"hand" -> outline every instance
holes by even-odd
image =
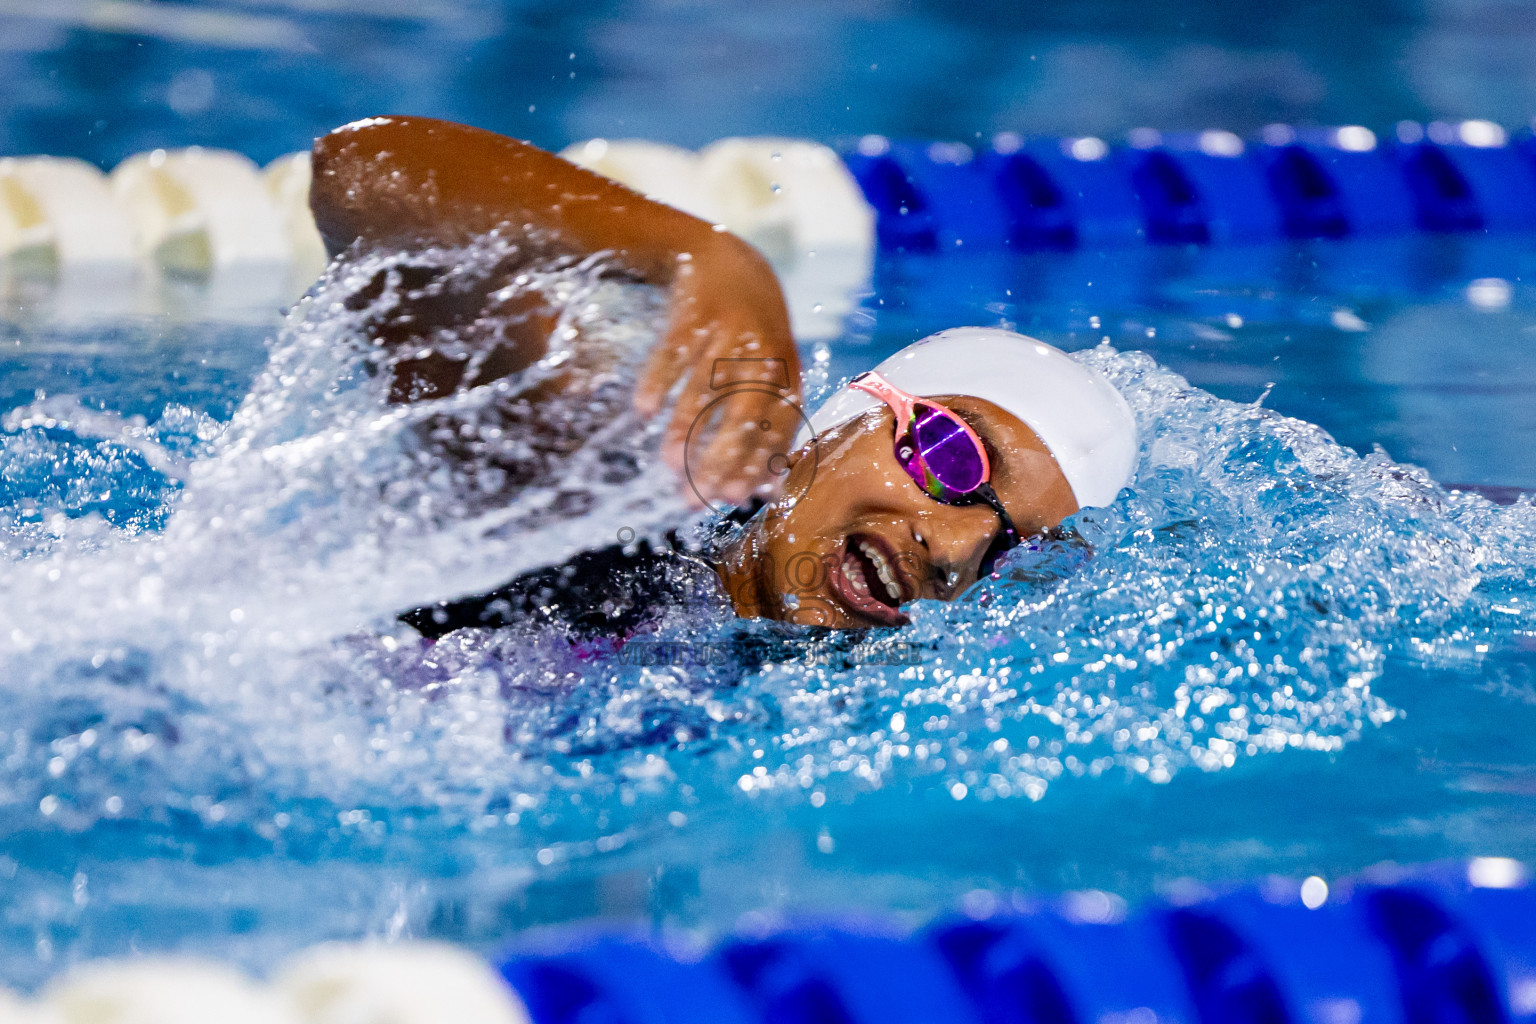
[[[771,266],[756,250],[732,234],[716,232],[708,246],[680,256],[672,285],[667,333],[649,359],[635,393],[635,406],[644,415],[659,413],[679,381],[684,381],[663,440],[662,457],[691,485],[689,497],[701,505],[719,501],[741,505],[755,494],[768,497],[784,474],[789,445],[803,418],[800,409],[800,366],[782,294]]]

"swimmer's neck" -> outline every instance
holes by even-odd
[[[725,546],[711,565],[737,616],[743,618],[771,618],[766,602],[772,591],[768,585],[772,580],[762,580],[758,547],[760,516],[754,518],[742,532]]]

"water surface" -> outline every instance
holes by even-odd
[[[926,916],[977,888],[1009,893],[1098,886],[1134,898],[1176,886],[1277,872],[1333,875],[1377,862],[1481,854],[1535,857],[1529,795],[1536,781],[1536,682],[1530,667],[1536,510],[1447,489],[1438,481],[1520,488],[1536,482],[1526,423],[1534,319],[1519,247],[1471,250],[1454,240],[1419,250],[1423,275],[1359,281],[1350,249],[1131,254],[935,266],[887,264],[841,340],[805,353],[815,381],[835,381],[929,330],[958,323],[1012,323],[1079,352],[1123,389],[1144,434],[1136,485],[1110,508],[1080,513],[1071,539],[1015,553],[1003,574],[955,604],[919,606],[896,634],[839,639],[734,619],[706,597],[672,611],[651,639],[747,652],[719,663],[660,665],[592,654],[552,627],[464,633],[426,648],[390,614],[413,602],[484,586],[581,543],[673,519],[678,506],[636,481],[596,489],[575,518],[543,514],[550,484],[535,477],[509,510],[465,501],[460,480],[418,443],[421,411],[387,406],[345,297],[359,281],[339,276],[281,323],[214,324],[135,319],[71,324],[10,313],[0,456],[4,519],[0,764],[0,970],[9,984],[33,985],[79,957],[187,948],[262,967],[299,945],[329,937],[433,935],[491,948],[525,926],[602,916],[718,932],[748,913],[847,908]],[[608,287],[579,269],[540,277],[574,325],[634,353],[655,334],[660,306],[642,289]]]

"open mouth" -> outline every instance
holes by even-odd
[[[897,570],[895,554],[881,538],[863,534],[851,534],[845,541],[841,559],[829,577],[835,594],[849,610],[880,625],[897,626],[906,624],[909,620],[899,609],[900,604],[912,598],[908,586]]]

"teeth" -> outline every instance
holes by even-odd
[[[890,566],[879,550],[866,542],[859,541],[859,549],[872,562],[887,593],[893,600],[899,600],[901,595],[901,589]]]
[[[868,581],[866,580],[862,566],[855,558],[846,558],[843,566],[844,574],[854,589],[861,593],[867,593],[869,589]]]

